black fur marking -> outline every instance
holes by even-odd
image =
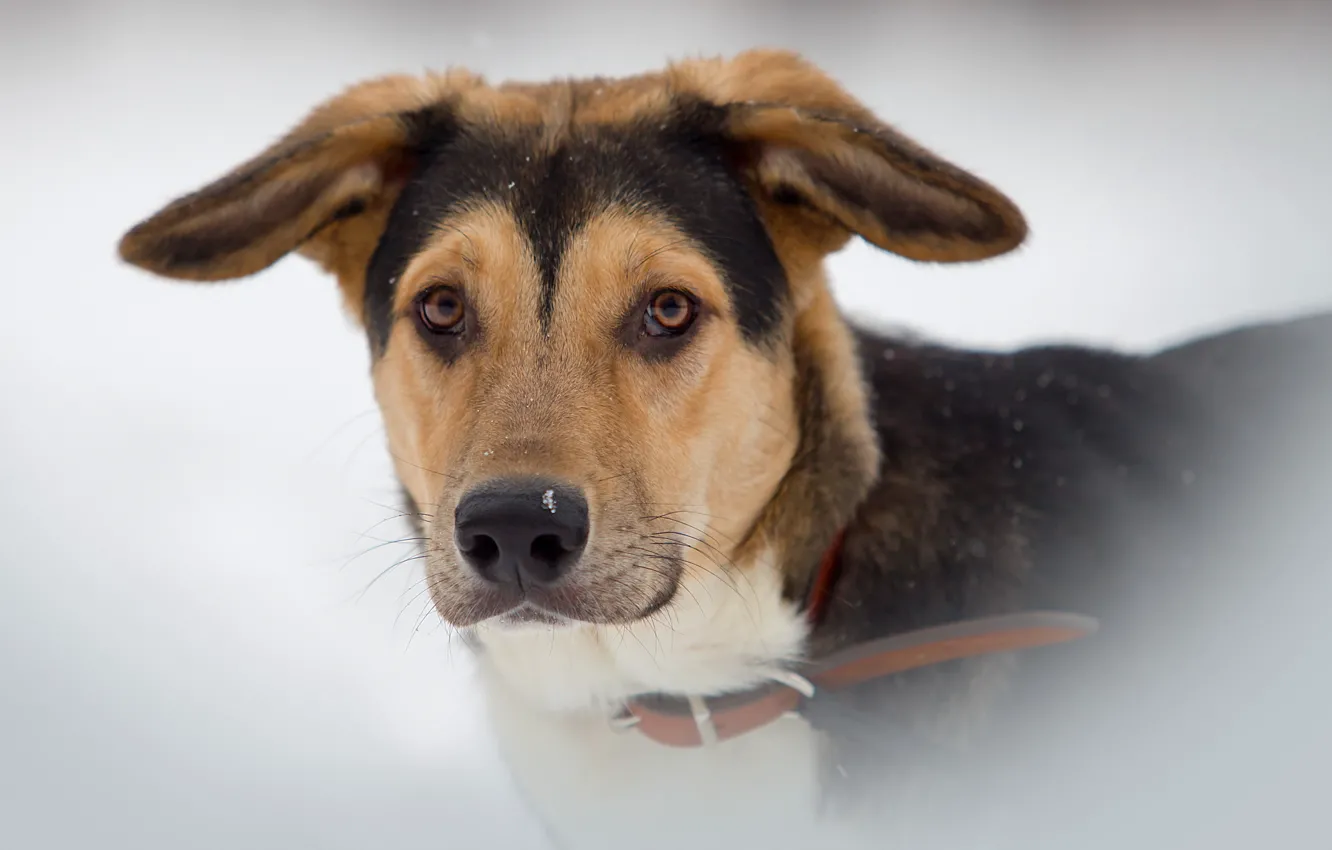
[[[830,642],[863,640],[879,628],[900,631],[1007,610],[1013,589],[1027,585],[1030,557],[1043,564],[1037,586],[1056,604],[1096,614],[1052,585],[1091,591],[1085,557],[1044,558],[1055,548],[1099,559],[1130,542],[1116,539],[1116,525],[1138,511],[1149,512],[1182,489],[1183,472],[1198,468],[1200,447],[1188,439],[1203,427],[1201,412],[1183,389],[1155,374],[1137,357],[1073,348],[1034,348],[1010,354],[987,354],[863,337],[864,366],[873,391],[872,412],[883,452],[882,477],[899,487],[878,486],[865,503],[846,543],[848,569],[837,596],[859,599],[858,608],[875,622],[829,618]],[[882,518],[910,511],[902,532],[885,532]],[[1068,582],[1056,565],[1076,564],[1078,579]],[[939,513],[923,507],[930,498],[941,502]],[[899,504],[903,497],[917,499],[917,505]]]
[[[776,328],[787,291],[786,276],[752,199],[731,168],[725,143],[714,131],[712,115],[688,110],[671,120],[627,126],[577,127],[551,151],[541,147],[541,128],[470,128],[439,134],[423,154],[417,172],[398,199],[367,272],[366,316],[373,349],[382,354],[392,323],[390,308],[398,276],[442,221],[480,198],[508,206],[527,236],[541,274],[541,310],[536,318],[548,331],[560,262],[569,239],[597,212],[613,204],[663,214],[691,238],[714,262],[734,303],[741,330],[750,341],[760,341]]]
[[[1310,444],[1309,424],[1332,418],[1332,389],[1308,384],[1332,364],[1331,316],[1253,328],[1195,342],[1151,357],[1069,347],[1038,347],[1007,354],[957,350],[860,334],[863,366],[872,391],[871,411],[882,449],[880,481],[847,531],[843,576],[817,644],[837,645],[968,617],[1012,611],[1020,591],[1022,606],[1059,608],[1100,616],[1124,603],[1133,586],[1127,575],[1146,573],[1157,589],[1183,560],[1213,544],[1199,528],[1240,508],[1225,501],[1293,462],[1286,447]]]

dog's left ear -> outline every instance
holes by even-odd
[[[730,60],[687,63],[672,68],[674,90],[701,98],[724,110],[723,134],[742,149],[744,168],[760,193],[777,202],[795,202],[814,209],[836,224],[881,248],[914,260],[941,262],[973,261],[1000,255],[1017,247],[1028,233],[1023,216],[1015,204],[987,182],[938,157],[886,125],[824,73],[794,54],[782,51],[755,50]]]

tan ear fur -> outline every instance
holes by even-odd
[[[774,199],[797,200],[879,247],[914,260],[948,262],[979,260],[1008,252],[1023,242],[1028,228],[1017,206],[991,185],[944,160],[884,124],[820,70],[791,52],[761,50],[744,53],[732,60],[704,60],[673,66],[669,73],[673,90],[728,108],[726,133],[736,141],[752,148],[747,167],[758,191]]]
[[[330,224],[371,207],[382,207],[385,193],[395,192],[409,164],[413,114],[425,108],[444,108],[452,92],[482,84],[479,79],[462,71],[424,77],[392,76],[361,83],[315,109],[301,124],[262,153],[201,190],[177,200],[132,229],[122,239],[118,249],[123,260],[167,277],[192,280],[220,280],[245,276],[260,271],[313,238]]]

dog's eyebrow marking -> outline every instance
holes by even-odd
[[[462,228],[447,222],[442,222],[439,226],[441,230],[457,233],[466,243],[466,247],[460,247],[456,249],[459,259],[469,270],[474,272],[479,269],[479,264],[476,247],[470,235]]]
[[[627,267],[628,276],[633,277],[640,273],[643,267],[654,258],[674,250],[682,246],[691,244],[693,241],[690,237],[686,236],[674,240],[649,252],[635,260],[633,254],[633,248],[631,244],[629,260],[633,263]]]

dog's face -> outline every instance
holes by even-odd
[[[553,140],[524,127],[466,128],[437,145],[401,196],[369,271],[368,318],[380,351],[373,373],[399,475],[412,498],[432,516],[431,586],[439,611],[453,623],[471,623],[527,605],[512,616],[622,622],[644,617],[671,601],[691,554],[700,570],[726,558],[721,541],[738,539],[772,494],[796,447],[787,281],[752,199],[729,172],[724,149],[685,126],[570,127]]]
[[[815,553],[847,518],[876,472],[877,457],[850,336],[830,301],[818,264],[853,233],[914,260],[959,261],[991,256],[1012,249],[1025,235],[1021,215],[999,192],[894,134],[819,72],[786,53],[753,52],[729,62],[698,61],[634,79],[491,87],[466,74],[373,80],[326,104],[264,155],[133,229],[121,245],[125,258],[170,277],[216,279],[247,275],[298,249],[334,272],[371,342],[374,382],[397,472],[429,535],[428,583],[439,614],[455,625],[640,621],[694,592],[704,576],[744,570],[760,547],[780,554],[789,588],[798,593]]]

